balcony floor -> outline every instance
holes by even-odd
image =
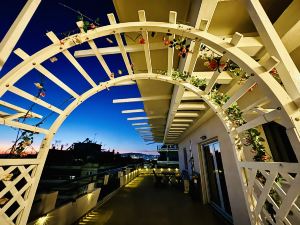
[[[121,190],[110,200],[101,207],[93,211],[89,216],[77,224],[83,225],[151,225],[155,224],[164,225],[183,225],[192,224],[223,225],[230,225],[225,220],[208,205],[203,205],[198,202],[192,201],[189,195],[185,195],[177,189],[172,187],[154,187],[153,176],[139,176]]]

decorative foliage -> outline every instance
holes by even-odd
[[[190,51],[190,44],[187,44],[187,39],[183,37],[175,38],[171,41],[168,38],[164,37],[163,42],[164,40],[164,44],[169,46],[170,48],[174,48],[178,50],[179,50],[178,56],[185,58],[186,56]]]
[[[277,70],[275,69],[277,68],[273,68],[270,72],[270,73],[275,79],[279,84],[283,85],[282,81]]]

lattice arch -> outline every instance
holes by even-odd
[[[294,203],[299,196],[300,168],[298,163],[269,163],[245,162],[241,145],[241,140],[239,134],[243,131],[270,121],[277,121],[287,128],[287,132],[298,159],[300,159],[299,144],[300,127],[299,122],[299,110],[289,94],[268,72],[279,62],[273,56],[263,65],[261,65],[237,47],[238,42],[243,37],[237,33],[229,43],[207,32],[205,28],[201,30],[188,26],[174,23],[154,22],[146,22],[145,11],[139,11],[140,22],[133,22],[117,24],[112,14],[108,15],[111,25],[101,27],[73,35],[60,41],[52,32],[46,34],[54,43],[30,56],[19,49],[14,52],[25,60],[9,72],[0,80],[0,97],[9,91],[59,114],[49,130],[17,122],[13,118],[9,119],[0,118],[0,124],[45,134],[37,159],[11,159],[1,160],[0,177],[4,177],[16,169],[19,175],[8,181],[2,180],[2,189],[0,193],[0,198],[8,194],[12,197],[0,208],[0,224],[26,224],[34,197],[51,142],[56,132],[67,117],[71,114],[73,110],[90,97],[99,92],[113,86],[126,83],[135,80],[146,79],[159,80],[181,86],[197,95],[206,102],[221,120],[229,135],[234,151],[233,153],[236,159],[236,166],[239,170],[240,179],[252,224],[266,224],[266,219],[272,224],[288,224],[287,214],[292,210],[295,214],[300,215],[299,209]],[[183,36],[193,41],[193,53],[188,55],[186,71],[192,73],[199,55],[201,42],[222,54],[222,58],[230,59],[240,66],[251,78],[246,81],[241,88],[231,95],[229,100],[222,108],[211,101],[210,92],[217,79],[220,72],[216,71],[203,91],[187,82],[174,80],[169,76],[153,73],[148,38],[148,32],[157,32]],[[37,98],[13,85],[31,70],[36,69],[53,81],[60,87],[74,97],[73,101],[63,110]],[[245,94],[256,83],[264,89],[265,96],[272,101],[273,109],[266,109],[264,113],[240,127],[235,128],[226,115],[225,110]],[[48,71],[40,64],[59,53],[62,53],[90,84],[91,88],[81,95],[79,95]],[[112,78],[110,70],[103,57],[98,51],[94,40],[111,34],[115,35],[118,45],[129,74],[116,78]],[[89,44],[108,76],[108,80],[97,85],[70,53],[68,49],[85,42]],[[120,34],[128,32],[141,32],[145,42],[144,49],[148,73],[134,74],[130,66],[127,54]],[[271,201],[276,212],[275,218],[277,222],[274,222],[262,207],[266,200]],[[269,193],[275,187],[282,200],[282,204],[278,206],[270,200]],[[275,185],[275,179],[279,173],[291,186],[287,189]],[[172,69],[173,65],[172,60],[174,52],[168,50],[168,74]],[[261,172],[266,180],[264,184],[258,183],[256,178],[257,170]],[[262,193],[258,197],[252,189],[257,184]],[[9,208],[14,204],[19,205],[14,213],[8,213]],[[17,183],[21,180],[25,181],[23,187],[16,188]],[[170,12],[170,17],[174,16],[174,12]]]

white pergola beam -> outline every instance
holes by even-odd
[[[240,133],[247,130],[251,128],[257,127],[258,126],[280,118],[280,111],[276,109],[259,116],[256,118],[237,128],[236,129],[238,133]]]
[[[121,51],[119,46],[117,47],[112,47],[98,48],[98,52],[102,55],[121,54]],[[74,56],[77,58],[90,57],[95,56],[94,52],[90,49],[85,49],[87,50],[78,50],[74,52]],[[144,51],[144,47],[140,44],[131,44],[133,45],[128,45],[124,46],[125,50],[125,52],[130,53],[135,52],[139,52]],[[150,50],[158,50],[167,49],[168,47],[162,42],[152,42],[154,43],[149,43],[149,46]]]
[[[150,125],[148,123],[133,123],[132,126],[137,126]]]
[[[59,114],[62,114],[63,111],[52,105],[30,94],[14,86],[13,86],[9,88],[9,91],[28,100],[33,102],[46,108]]]
[[[4,117],[5,120],[13,120],[17,119],[21,117],[24,117],[25,115],[25,113],[18,113],[10,115]]]
[[[137,113],[141,113],[145,112],[144,109],[133,109],[131,110],[125,110],[121,111],[123,115],[124,114]]]
[[[219,75],[216,80],[216,83],[221,84],[229,84],[233,79],[227,71],[222,71]],[[212,71],[209,71],[205,72],[194,72],[193,71],[192,76],[196,77],[200,79],[205,79],[207,83],[208,82],[212,79],[213,79],[214,72]]]
[[[83,68],[72,55],[68,50],[61,51],[64,55],[70,62],[78,71],[87,81],[92,87],[96,87],[97,85]],[[47,36],[52,42],[56,44],[60,44],[60,40],[57,37],[53,32],[49,32],[45,34],[47,35]]]
[[[122,40],[121,35],[117,33],[116,35],[115,33],[115,37],[119,47],[127,70],[129,75],[133,74],[132,68],[127,54],[125,49],[124,44]],[[116,24],[116,20],[114,14],[112,13],[107,15],[109,16],[108,17],[110,24]],[[98,50],[97,51],[98,53]]]
[[[171,127],[188,127],[191,125],[189,124],[175,124],[173,123]]]
[[[259,34],[266,49],[271,56],[275,56],[280,62],[276,68],[285,87],[285,89],[298,106],[300,105],[300,75],[298,69],[293,61],[270,20],[267,15],[260,2],[255,0],[241,0],[246,6],[250,16]]]
[[[195,26],[196,29],[199,29],[201,26],[201,22],[204,20],[208,21],[207,22],[205,31],[206,30],[207,30],[209,26],[216,8],[219,0],[202,0],[201,3],[201,5],[198,14],[197,20]]]
[[[144,45],[143,43],[145,54],[146,62],[148,73],[152,73],[152,67],[150,51],[148,35],[148,32],[143,30],[142,30],[142,36],[145,41]],[[140,22],[144,22],[146,21],[146,17],[145,12],[144,10],[139,10],[138,12],[139,20]]]
[[[135,120],[144,120],[157,119],[161,119],[166,117],[164,116],[150,116],[148,117],[134,117],[128,118],[126,119],[130,121]]]
[[[93,40],[89,40],[88,43],[92,50],[96,56],[96,57],[106,73],[110,80],[111,79],[112,79],[111,73],[112,75],[112,73],[109,68],[103,57],[99,52],[97,47],[94,41]]]
[[[61,88],[75,98],[79,97],[80,96],[69,87],[60,80],[43,66],[39,64],[37,64],[36,66],[35,64],[35,69],[39,71],[42,74],[52,81]],[[27,53],[22,50],[22,49],[19,48],[14,51],[14,53],[17,55],[22,59],[25,60],[30,57]]]
[[[178,110],[206,110],[207,108],[206,104],[202,103],[182,103],[178,106]]]
[[[174,50],[174,48],[168,48],[168,65],[167,74],[170,76],[172,74],[173,66]],[[169,13],[169,23],[174,24],[176,24],[177,16],[177,12],[171,11]],[[175,36],[173,33],[172,35],[167,38],[171,41],[175,38]]]
[[[17,43],[28,24],[33,15],[41,2],[41,0],[27,0],[27,2],[12,25],[4,37],[0,44],[0,70],[1,70],[4,64],[13,50],[16,44]]]
[[[174,123],[179,122],[177,123],[186,122],[191,123],[195,120],[191,119],[181,119],[175,118],[173,121]]]
[[[198,95],[190,91],[186,91],[183,93],[182,100],[199,100],[200,98]]]
[[[165,132],[165,137],[166,137],[169,131],[169,129],[171,126],[173,120],[180,104],[182,97],[185,91],[185,89],[181,86],[175,85],[173,91],[172,97],[169,109],[167,121]]]
[[[241,88],[239,88],[239,90],[235,92],[235,94],[229,98],[229,99],[222,107],[223,110],[225,110],[229,108],[233,103],[237,101],[244,95],[248,92],[250,88],[254,86],[256,83],[257,82],[253,79],[249,78]]]
[[[147,97],[131,98],[119,99],[115,99],[114,98],[113,103],[122,103],[139,102],[149,101],[162,100],[166,100],[170,99],[170,96],[168,95],[165,95],[161,96],[151,96]]]
[[[199,115],[199,114],[195,112],[177,112],[175,115],[176,118],[181,117],[188,117],[186,118],[192,117],[192,118],[200,116]]]
[[[4,101],[2,100],[0,100],[0,105],[4,106],[5,107],[16,111],[21,113],[25,113],[26,114],[28,110],[25,109],[20,107]],[[33,112],[29,112],[28,115],[28,116],[38,118],[40,119],[44,117],[43,116]]]
[[[0,119],[0,124],[3,125],[11,126],[12,127],[19,128],[21,129],[30,131],[35,132],[46,134],[48,134],[49,131],[45,129],[37,127],[22,123],[7,119],[1,118]]]
[[[208,94],[210,92],[217,81],[218,78],[222,71],[220,70],[222,69],[217,69],[219,70],[214,71],[214,73],[210,80],[209,81],[205,89],[205,93]],[[228,56],[227,58],[226,54],[222,56],[220,60],[221,61],[226,61],[228,60]]]

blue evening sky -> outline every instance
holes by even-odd
[[[143,103],[112,104],[113,99],[120,98],[139,97],[140,93],[136,85],[115,87],[100,93],[92,97],[76,109],[66,120],[59,130],[54,139],[62,144],[71,144],[77,141],[81,141],[88,137],[104,144],[104,148],[111,149],[115,149],[121,152],[142,152],[151,153],[156,149],[156,145],[148,145],[142,140],[121,111],[127,109],[143,108]],[[94,19],[100,17],[100,25],[108,25],[107,13],[115,12],[112,0],[87,0],[83,1],[65,0],[43,0],[30,22],[18,43],[16,48],[20,48],[31,55],[50,44],[52,44],[45,34],[48,31],[53,31],[61,39],[65,36],[61,33],[76,29],[76,24],[77,14],[65,8],[57,3],[61,2],[73,8]],[[90,85],[83,79],[81,75],[69,62],[62,54],[56,56],[58,61],[54,63],[47,61],[43,63],[45,67],[79,94],[89,89]],[[22,8],[25,4],[27,0],[11,0],[1,2],[0,15],[0,41],[4,36]],[[69,101],[70,95],[61,89],[45,77],[44,84],[46,91],[46,95],[43,99],[56,106],[63,109]],[[77,59],[78,61],[89,74],[96,83],[107,80],[107,76],[99,63],[95,57]],[[14,85],[36,96],[37,90],[33,82],[41,82],[42,76],[37,70],[33,70]],[[15,129],[0,126],[0,151],[6,150],[12,142],[16,136],[17,130]],[[121,69],[123,74],[127,74],[121,55],[115,55],[105,56],[105,59],[112,72],[118,76],[118,70]],[[1,99],[28,109],[32,103],[11,93],[6,93]],[[4,67],[0,72],[1,78],[16,65],[21,62],[20,58],[12,53]],[[32,110],[45,116],[52,112],[36,104]],[[112,44],[103,39],[95,41],[98,47],[116,46],[116,41]],[[54,113],[41,127],[49,128],[49,127],[56,117]],[[89,48],[86,43],[71,49],[71,54],[76,50]],[[30,119],[26,122],[30,124],[34,124],[39,121],[36,119]],[[38,145],[41,135],[37,135],[34,145]],[[143,112],[129,115],[132,116],[144,116]],[[8,111],[0,106],[0,111]]]

